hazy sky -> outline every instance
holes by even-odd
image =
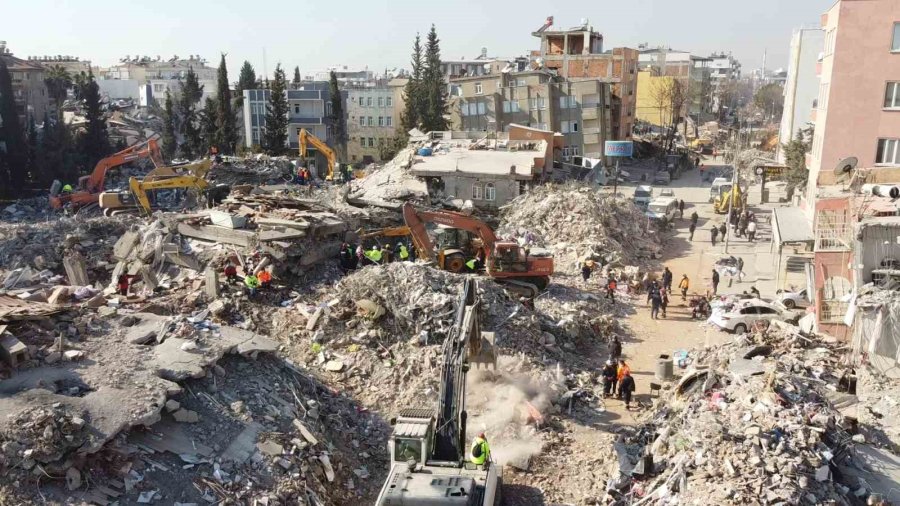
[[[262,74],[264,47],[269,74],[278,62],[288,69],[317,70],[333,65],[366,66],[379,72],[386,68],[407,68],[410,50],[416,31],[426,32],[432,23],[436,24],[444,58],[476,57],[484,45],[492,56],[516,56],[538,47],[537,39],[530,35],[552,14],[558,27],[572,27],[585,18],[605,36],[605,49],[620,46],[636,47],[641,41],[707,55],[712,51],[730,51],[741,61],[746,72],[762,65],[764,50],[768,50],[767,69],[785,67],[792,28],[815,25],[834,0],[605,0],[554,2],[531,0],[351,0],[347,1],[271,0],[266,1],[228,0],[157,0],[153,2],[125,0],[6,0],[0,25],[0,36],[16,56],[70,54],[106,67],[126,55],[178,56],[201,55],[215,64],[225,51],[231,80],[236,82],[238,66],[246,59]]]

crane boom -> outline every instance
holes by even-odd
[[[299,134],[299,154],[301,158],[306,158],[308,147],[310,144],[324,155],[327,161],[327,173],[326,180],[333,180],[333,175],[336,162],[336,157],[335,153],[329,146],[314,135],[305,129],[300,129]]]

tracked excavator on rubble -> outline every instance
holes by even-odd
[[[129,178],[129,190],[103,191],[99,197],[99,204],[105,215],[111,215],[139,210],[146,214],[151,212],[151,207],[145,207],[144,203],[151,204],[146,191],[166,189],[194,189],[202,192],[207,190],[207,184],[205,178],[213,166],[213,160],[206,159],[201,161],[189,164],[163,167],[159,167],[151,171],[142,179]]]
[[[104,190],[106,175],[110,169],[141,159],[150,158],[156,168],[164,165],[163,158],[158,143],[154,138],[143,143],[132,146],[100,160],[96,165],[91,175],[79,177],[77,188],[69,193],[62,193],[63,184],[57,180],[52,185],[50,195],[50,204],[52,208],[57,209],[70,206],[75,209],[98,203],[100,195]]]
[[[443,345],[440,389],[437,409],[409,408],[402,410],[394,421],[394,429],[389,444],[391,461],[389,474],[376,501],[376,506],[493,506],[501,504],[503,466],[490,461],[477,465],[467,460],[466,421],[466,376],[471,364],[492,364],[496,369],[496,356],[493,333],[480,331],[480,315],[481,303],[477,294],[477,285],[475,279],[466,279],[455,314],[455,322]]]
[[[534,297],[548,286],[554,267],[553,257],[547,252],[538,249],[530,250],[513,241],[500,241],[488,225],[477,218],[460,213],[445,210],[419,211],[410,202],[403,206],[403,216],[420,258],[424,258],[435,262],[439,268],[456,273],[465,272],[467,259],[475,258],[479,249],[483,254],[485,273],[514,292],[529,297]],[[437,229],[441,232],[437,251],[425,227],[426,222],[446,227]],[[462,240],[455,231],[463,231],[476,236],[472,241]],[[451,239],[440,239],[445,236]]]

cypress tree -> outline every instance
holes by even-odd
[[[448,112],[447,99],[447,91],[441,66],[439,41],[433,24],[427,38],[425,54],[425,61],[422,80],[422,89],[420,96],[424,103],[421,122],[424,132],[448,130],[447,121],[445,117]]]
[[[181,85],[179,107],[180,124],[183,141],[181,145],[181,156],[188,158],[194,158],[201,154],[201,144],[199,120],[195,107],[202,97],[203,87],[199,82],[196,74],[191,67]]]
[[[214,102],[217,107],[215,120],[216,130],[215,142],[221,154],[233,154],[237,141],[237,130],[236,119],[232,105],[232,97],[229,85],[226,63],[224,53],[222,55],[218,72],[218,81],[217,100]]]
[[[0,126],[0,142],[5,143],[6,152],[0,151],[0,186],[11,191],[15,188],[21,188],[24,182],[27,160],[26,149],[13,94],[11,76],[4,61],[0,59],[0,119],[2,119],[2,126]]]
[[[48,182],[39,172],[37,163],[38,135],[35,122],[33,116],[29,115],[26,136],[27,164],[27,168],[32,180],[39,180],[44,183]]]
[[[200,114],[200,122],[202,143],[204,151],[208,152],[210,147],[214,146],[218,147],[220,153],[225,153],[223,144],[219,143],[219,138],[218,117],[220,110],[218,106],[219,99],[214,99],[208,96],[205,100],[204,107]]]
[[[339,159],[346,160],[347,127],[344,116],[342,98],[336,74],[332,71],[330,74],[330,93],[331,113],[329,116],[329,121],[331,128],[333,141],[339,152]]]
[[[176,132],[177,130],[177,119],[174,107],[174,102],[170,93],[166,91],[163,117],[162,150],[164,156],[166,160],[170,161],[174,158],[178,148],[178,144]]]
[[[297,85],[301,84],[301,77],[299,69],[299,66],[295,66],[293,79],[292,84]]]
[[[278,154],[284,151],[287,140],[288,116],[288,107],[286,95],[286,89],[287,85],[285,73],[279,64],[275,68],[274,78],[271,83],[270,94],[270,100],[267,106],[265,139],[267,151],[273,154]]]
[[[253,68],[249,61],[245,60],[239,72],[239,78],[235,89],[236,101],[236,105],[240,107],[243,105],[243,91],[249,89],[253,89],[257,87],[257,79]]]
[[[421,90],[423,67],[423,57],[419,34],[417,33],[414,44],[411,65],[411,75],[404,89],[405,106],[401,118],[401,124],[404,136],[409,130],[419,127],[421,122],[422,103],[420,90]]]
[[[98,161],[109,154],[111,148],[108,135],[106,121],[101,108],[101,100],[98,86],[91,71],[88,75],[83,88],[83,97],[87,124],[85,133],[81,136],[81,147],[85,170],[92,170]]]

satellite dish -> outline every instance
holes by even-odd
[[[858,159],[855,157],[848,157],[841,160],[836,166],[833,172],[836,177],[835,183],[840,183],[850,179],[858,163]]]

